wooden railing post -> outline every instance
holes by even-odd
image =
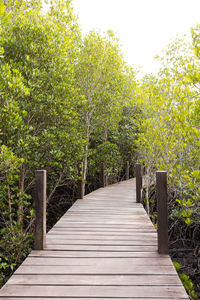
[[[34,249],[37,250],[43,250],[46,245],[46,170],[37,170],[35,173],[35,182],[36,186],[35,191],[35,215],[36,213],[35,222],[35,230]]]
[[[106,182],[105,169],[105,163],[103,163],[101,164],[101,168],[100,181],[101,187],[105,187],[106,186]]]
[[[158,243],[158,253],[161,254],[168,254],[168,217],[167,196],[167,172],[165,171],[157,171],[156,174],[156,189],[157,209],[158,218],[157,221]]]
[[[129,161],[127,161],[126,164],[126,180],[128,180],[130,176],[129,173]]]
[[[141,169],[141,165],[140,163],[136,163],[136,201],[137,203],[141,203],[141,196],[142,180]]]
[[[85,194],[85,188],[83,172],[83,168],[84,166],[82,161],[78,168],[78,172],[80,177],[79,184],[79,188],[78,186],[79,191],[78,192],[80,199],[84,199],[83,198]]]
[[[108,176],[105,175],[105,186],[108,186]]]

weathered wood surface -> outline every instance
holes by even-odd
[[[167,254],[169,253],[168,248],[168,217],[167,196],[167,172],[163,171],[157,171],[156,174],[156,193],[157,203],[158,219],[157,224],[158,230],[157,228],[158,234],[158,252],[161,254]]]
[[[141,204],[136,203],[135,180],[128,180],[96,191],[86,196],[82,200],[78,200],[47,234],[47,244],[45,250],[41,251],[33,250],[25,261],[17,270],[0,292],[0,299],[37,300],[54,299],[58,300],[69,299],[94,300],[135,299],[142,300],[146,299],[153,300],[189,299],[180,281],[168,255],[160,255],[157,251],[157,234]]]
[[[46,245],[46,170],[37,170],[35,173],[36,190],[35,191],[35,210],[36,214],[35,227],[35,232],[34,249],[37,250],[43,250]]]
[[[142,181],[141,166],[141,164],[140,163],[136,163],[136,202],[139,203],[141,202],[141,195]]]

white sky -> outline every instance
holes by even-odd
[[[76,13],[79,17],[79,23],[83,33],[87,33],[91,30],[99,30],[104,32],[111,28],[120,40],[126,61],[131,65],[139,66],[143,66],[143,73],[155,72],[158,66],[154,60],[154,56],[161,53],[161,50],[169,43],[170,39],[181,33],[186,34],[190,32],[190,28],[200,22],[200,0],[73,0],[73,5]]]

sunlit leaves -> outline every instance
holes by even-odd
[[[184,219],[186,224],[190,225],[194,222],[198,221],[196,217],[199,210],[199,193],[197,185],[195,181],[198,177],[198,170],[200,163],[200,149],[199,138],[200,134],[199,121],[199,92],[198,85],[200,81],[197,75],[200,69],[199,63],[193,53],[191,44],[187,45],[183,40],[179,39],[171,43],[162,59],[163,63],[163,67],[160,72],[158,78],[150,76],[146,76],[143,80],[140,91],[143,100],[140,104],[142,108],[144,119],[142,119],[142,133],[139,134],[138,145],[140,155],[145,164],[148,175],[148,185],[151,185],[155,179],[155,169],[165,169],[168,173],[169,189],[181,197],[176,201],[180,204],[178,209],[174,203],[175,210],[172,215]]]

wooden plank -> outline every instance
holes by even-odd
[[[139,298],[139,299],[134,297],[134,295],[131,297],[125,297],[127,298],[117,297],[118,298],[114,297],[115,298],[109,297],[110,298],[103,297],[103,300],[117,300],[115,299],[122,300],[131,300],[135,299],[140,300],[163,300],[163,299],[167,300],[171,300],[171,298],[156,298],[158,297]],[[48,298],[44,297],[40,298],[42,297],[32,298],[34,297],[16,297],[1,297],[0,299],[3,300],[15,300],[13,299],[22,300],[49,300],[49,296]],[[60,300],[77,300],[77,298],[76,298],[66,297],[68,298],[63,297],[61,298],[54,296],[53,299]],[[182,300],[189,299],[186,295],[183,299],[183,297],[179,298],[179,297],[173,299],[178,300]],[[91,300],[91,298],[88,298],[82,297],[78,299],[85,300]],[[98,300],[102,300],[102,296],[101,298],[97,297],[96,297],[92,299]]]
[[[124,199],[125,204],[131,204],[131,199],[129,199],[125,196],[120,198],[116,196],[112,197],[109,197],[109,195],[105,196],[98,196],[88,197],[84,197],[82,205],[79,199],[75,201],[74,207],[76,207],[80,205],[81,204],[81,206],[90,203],[95,203],[101,205],[106,202],[106,197],[107,199],[107,201],[111,203],[112,202],[120,202],[122,203]],[[134,204],[135,207],[139,207],[139,205],[136,205]]]
[[[129,246],[157,246],[157,241],[155,240],[110,240],[98,240],[90,239],[92,240],[80,239],[70,239],[70,240],[66,238],[67,239],[52,238],[48,237],[47,240],[47,244],[50,245],[90,245],[95,246],[93,245],[104,246]]]
[[[171,265],[171,261],[170,261],[169,257],[155,258],[123,258],[109,258],[111,257],[105,258],[65,258],[61,257],[59,258],[37,257],[29,257],[23,262],[23,266],[26,265],[42,265],[40,266],[47,265],[54,266],[54,265],[58,266],[71,265],[84,265],[91,265],[91,266],[108,264],[128,264],[144,266],[150,266],[155,265],[166,266]]]
[[[70,211],[69,214],[71,216],[88,216],[86,215],[93,216],[105,216],[103,217],[111,216],[111,214],[116,217],[121,216],[122,216],[126,217],[131,215],[131,216],[139,214],[141,214],[145,215],[145,212],[141,210],[132,210],[128,212],[123,212],[119,210],[120,211],[109,210],[111,211],[99,209],[99,211],[97,210],[84,210]],[[66,215],[62,217],[65,218],[66,218]]]
[[[26,296],[26,297],[34,295],[36,297],[72,297],[108,297],[126,297],[131,297],[134,295],[135,298],[148,297],[161,297],[165,298],[168,297],[172,299],[176,299],[178,297],[185,297],[185,292],[183,286],[151,286],[151,288],[148,286],[143,286],[142,288],[139,286],[61,286],[57,289],[53,286],[42,286],[12,285],[6,285],[2,290],[1,296],[14,296],[18,297],[22,296]]]
[[[157,238],[155,237],[148,237],[150,238],[139,236],[126,237],[118,236],[106,236],[108,237],[103,236],[99,237],[94,235],[86,237],[82,237],[78,235],[70,238],[66,235],[49,235],[47,238],[47,242],[51,244],[94,244],[100,244],[107,245],[107,244],[111,245],[115,244],[120,245],[136,245],[140,244],[145,245],[157,245]]]
[[[61,221],[55,225],[56,228],[62,226],[62,227],[65,226],[69,229],[72,229],[68,226],[76,227],[89,226],[93,229],[92,224],[95,226],[102,226],[102,228],[109,227],[113,226],[114,227],[135,229],[133,228],[154,228],[151,223],[146,222],[146,220],[141,222],[137,221],[138,222],[131,221],[133,222],[121,221],[122,222],[115,220],[117,221],[105,221],[107,220],[101,221],[97,221],[95,222],[91,220],[85,221],[77,221],[77,223],[74,219],[74,221],[68,220],[70,221],[64,221],[66,222]],[[142,225],[145,221],[145,226]],[[141,227],[138,226],[140,226],[141,224]],[[155,233],[155,228],[154,231]]]
[[[111,209],[106,209],[106,203],[102,206],[96,207],[94,204],[94,202],[92,202],[91,205],[87,203],[88,204],[86,208],[85,204],[83,207],[82,205],[77,207],[77,206],[70,210],[69,211],[68,213],[71,214],[91,213],[103,213],[112,214],[113,211],[113,215],[114,214],[133,214],[139,212],[144,212],[143,208],[142,207],[136,208],[133,205],[129,208],[128,206],[126,211],[126,205],[121,209],[117,208],[119,207],[114,208],[113,206],[113,210],[110,208]],[[67,214],[63,215],[66,216],[66,215]]]
[[[60,250],[60,251],[64,250],[83,251],[136,251],[136,252],[140,251],[144,252],[149,251],[155,251],[157,250],[157,246],[153,246],[145,245],[146,246],[139,245],[125,246],[111,245],[113,246],[107,245],[64,245],[48,244],[45,249],[54,250]]]
[[[77,216],[86,217],[93,217],[93,218],[98,215],[98,217],[105,218],[110,218],[108,217],[115,218],[133,218],[142,217],[148,219],[149,219],[144,210],[133,210],[129,212],[125,213],[119,210],[119,211],[110,210],[110,211],[107,210],[105,211],[101,209],[101,211],[99,208],[99,211],[89,211],[81,212],[83,211],[70,212],[66,215],[63,216],[62,219],[75,218],[79,217]]]
[[[166,286],[170,285],[175,286],[180,286],[181,284],[179,278],[175,275],[166,276],[162,275],[149,275],[151,276],[143,275],[127,275],[129,276],[123,275],[64,275],[35,275],[31,275],[25,274],[27,275],[13,275],[7,284],[13,284],[22,285],[27,283],[27,281],[29,285],[55,285],[53,286],[60,285],[80,285],[78,286],[85,285],[109,285],[130,286],[128,285],[135,286],[144,286],[144,282],[146,286]]]
[[[94,212],[92,213],[100,212],[104,212],[109,214],[113,212],[112,211],[117,214],[127,214],[137,212],[135,213],[144,211],[144,208],[141,206],[135,207],[134,203],[130,206],[132,207],[126,207],[126,205],[124,205],[124,207],[120,209],[118,207],[107,209],[107,208],[104,202],[103,204],[105,205],[100,205],[100,202],[96,203],[93,201],[90,202],[85,200],[84,205],[74,205],[68,210],[69,211],[63,215],[66,216],[67,214],[68,213],[81,213]],[[96,204],[100,206],[99,208],[91,204]],[[87,205],[89,207],[86,207],[86,203]],[[111,201],[110,206],[112,203]],[[90,206],[91,205],[93,206]]]
[[[114,185],[113,184],[111,189],[111,184],[108,188],[104,189],[99,189],[92,192],[84,196],[87,197],[85,198],[101,195],[99,196],[104,196],[108,195],[113,196],[115,195],[119,197],[120,196],[124,196],[131,197],[131,193],[134,193],[135,189],[134,183],[135,181],[134,179],[132,186],[127,186],[129,185],[123,186],[122,185],[122,181],[119,185],[118,188]]]
[[[70,217],[67,219],[60,220],[57,224],[57,225],[61,224],[66,225],[64,224],[74,223],[76,224],[78,220],[79,224],[89,223],[97,224],[102,224],[106,222],[106,224],[125,224],[129,225],[141,222],[141,223],[145,222],[149,223],[151,221],[147,220],[146,221],[146,217],[138,216],[135,219],[130,217],[124,218],[112,218],[106,217],[108,218],[94,217],[88,217],[86,218],[83,216],[79,218]]]
[[[147,232],[149,233],[143,232],[135,232],[127,233],[123,235],[123,233],[117,232],[112,233],[108,232],[98,233],[98,231],[91,232],[87,233],[79,231],[69,233],[66,231],[56,231],[49,233],[47,236],[48,239],[64,239],[75,240],[73,239],[80,240],[113,240],[130,241],[144,241],[144,240],[148,241],[148,240],[157,242],[157,238],[156,233],[152,232]]]
[[[22,264],[16,271],[15,274],[78,274],[88,275],[90,274],[103,275],[107,274],[108,275],[130,275],[138,274],[155,275],[176,275],[177,273],[172,265],[166,266],[162,266],[158,265],[156,266],[152,265],[151,268],[148,266],[140,266],[136,265],[136,266],[126,263],[114,265],[108,262],[107,265],[103,265],[93,266],[89,265],[85,266],[76,266],[78,265],[73,266],[67,265],[69,266],[48,266],[26,265]]]
[[[93,200],[93,199],[97,200],[99,199],[106,200],[106,198],[109,199],[114,199],[121,200],[125,199],[127,201],[133,199],[134,195],[134,191],[133,194],[133,196],[128,195],[127,193],[125,194],[126,193],[121,193],[119,190],[117,194],[116,191],[112,190],[112,191],[109,192],[111,193],[102,194],[104,193],[95,194],[91,194],[90,196],[90,194],[84,197],[84,200]]]
[[[105,200],[106,196],[108,200],[112,200],[118,199],[116,200],[121,200],[125,199],[125,201],[131,201],[132,199],[132,203],[135,196],[134,191],[131,192],[129,191],[125,194],[126,193],[122,194],[121,193],[119,190],[117,195],[114,191],[110,191],[110,193],[104,194],[103,195],[101,190],[101,194],[92,194],[92,193],[85,196],[84,199],[85,201],[90,200],[94,200],[99,201],[97,200],[101,199]],[[78,199],[76,202],[81,200]],[[128,195],[127,193],[129,193]],[[131,194],[130,196],[130,192]]]
[[[55,230],[48,233],[48,236],[63,235],[61,236],[70,237],[76,238],[76,236],[80,236],[80,238],[91,238],[94,236],[96,236],[98,238],[105,237],[105,239],[111,237],[115,238],[116,237],[128,239],[129,238],[136,236],[141,237],[139,236],[146,237],[150,237],[157,238],[157,236],[155,232],[139,232],[135,231],[129,232],[107,231],[82,231],[84,230],[76,231],[67,231],[67,229],[62,231],[60,230]]]
[[[111,209],[113,207],[114,210],[119,210],[119,208],[125,209],[126,208],[133,210],[133,207],[137,208],[134,203],[134,205],[129,201],[124,201],[126,200],[119,201],[113,200],[115,201],[110,201],[106,200],[104,201],[100,199],[99,201],[95,200],[90,200],[92,201],[87,200],[83,200],[85,201],[81,204],[77,203],[75,203],[74,207],[80,206],[79,207],[79,208],[90,209],[105,209],[105,206]],[[142,206],[138,206],[139,209]]]
[[[136,223],[126,223],[124,222],[120,224],[121,223],[115,222],[103,222],[99,223],[87,222],[82,222],[76,221],[78,222],[71,222],[59,223],[54,226],[56,228],[60,228],[60,227],[68,229],[75,228],[100,228],[104,229],[105,228],[128,229],[135,229],[139,228],[144,229],[154,229],[154,233],[155,231],[154,227],[150,224],[143,225],[138,222]],[[92,225],[93,223],[93,227]],[[141,224],[141,228],[140,226]]]
[[[131,234],[126,232],[123,234],[118,233],[114,232],[115,233],[105,232],[100,233],[96,232],[92,232],[86,233],[82,232],[75,232],[59,231],[55,231],[48,234],[47,237],[56,238],[61,238],[76,239],[104,239],[111,240],[109,239],[120,240],[127,240],[132,239],[143,240],[144,238],[148,240],[149,239],[157,239],[157,237],[156,233],[151,233],[153,232],[147,233],[141,233],[135,232],[131,233]]]
[[[85,230],[97,231],[100,230],[106,230],[107,232],[111,231],[122,232],[133,232],[136,230],[138,230],[138,232],[155,232],[155,231],[154,227],[150,225],[148,226],[142,226],[142,224],[140,229],[139,224],[135,224],[131,226],[121,224],[121,226],[118,224],[108,224],[110,225],[105,224],[105,223],[101,225],[102,224],[94,225],[93,227],[89,224],[82,224],[76,223],[78,224],[71,224],[70,223],[71,227],[62,224],[60,225],[55,225],[54,228],[56,230],[63,230],[65,231],[67,229],[79,231],[80,230],[84,231]]]
[[[127,223],[128,224],[121,223],[123,224],[115,223],[101,223],[97,224],[96,222],[95,225],[92,221],[92,223],[85,222],[85,223],[77,221],[77,222],[72,223],[72,222],[56,224],[54,227],[55,228],[65,227],[69,229],[76,228],[80,228],[89,227],[90,229],[95,228],[110,228],[129,229],[154,229],[154,233],[155,231],[155,230],[154,226],[150,223],[146,224],[142,224],[138,222],[132,223],[133,224]],[[92,225],[93,223],[93,227]]]
[[[53,298],[47,297],[49,298],[43,297],[27,297],[17,297],[17,299],[22,300],[48,300]],[[125,297],[127,298],[121,297],[108,297],[110,298],[103,297],[103,300],[117,300],[115,299],[122,300],[131,300],[136,299],[138,300],[138,298],[135,298],[134,295],[131,297]],[[60,300],[73,300],[77,299],[73,297],[74,298],[69,297],[65,298],[65,297],[60,298],[56,296],[54,296],[53,299]],[[163,298],[153,297],[148,297],[148,300],[171,300],[171,298]],[[1,297],[0,295],[0,299],[3,300],[16,300],[16,297]],[[183,297],[185,298],[181,297],[182,298],[178,297],[174,298],[176,300],[181,300],[190,299],[186,296]],[[91,300],[91,298],[79,297],[79,299],[84,300]],[[98,300],[102,300],[102,296],[101,298],[97,297],[96,297],[92,299]],[[139,298],[139,300],[147,300],[147,298]]]
[[[123,235],[121,234],[128,235],[138,233],[146,233],[146,234],[150,233],[154,234],[155,233],[155,229],[151,227],[149,228],[132,228],[134,229],[128,228],[115,228],[111,227],[105,228],[97,227],[93,228],[89,227],[82,227],[84,228],[78,227],[74,227],[69,229],[69,232],[67,226],[65,227],[61,226],[63,227],[58,227],[54,228],[48,232],[48,235],[53,234],[58,234],[56,233],[64,234],[70,232],[70,233],[75,234],[85,234],[89,233],[94,234],[102,233],[102,235],[104,231],[105,235],[107,234],[116,234]]]
[[[99,202],[101,205],[107,201],[111,203],[113,200],[113,203],[123,203],[131,205],[131,199],[133,202],[133,197],[129,198],[126,196],[114,196],[105,195],[107,196],[102,196],[94,195],[96,196],[85,198],[84,199],[85,201],[81,204],[83,205],[87,202]],[[134,204],[135,207],[140,207],[141,204],[137,203],[136,205]],[[78,200],[74,203],[79,204],[80,200]]]
[[[121,258],[126,257],[136,257],[152,258],[157,257],[155,258],[166,257],[164,256],[160,255],[156,252],[158,251],[150,252],[151,251],[145,252],[141,252],[143,251],[137,252],[132,252],[134,251],[128,252],[122,252],[124,251],[119,252],[115,251],[116,252],[108,251],[79,251],[56,251],[48,250],[45,250],[41,251],[32,251],[29,256],[30,257],[75,257],[73,258],[83,257],[87,258],[88,257],[117,257]]]
[[[71,225],[71,229],[69,226],[61,224],[59,225],[54,226],[54,228],[51,232],[58,231],[56,232],[61,231],[65,232],[66,230],[75,231],[89,231],[93,232],[104,231],[109,233],[110,232],[115,232],[123,234],[123,232],[129,233],[129,234],[133,233],[137,231],[139,233],[155,233],[155,231],[154,227],[150,226],[141,226],[141,228],[139,228],[139,224],[135,224],[132,226],[122,224],[121,226],[118,224],[110,224],[106,225],[105,223],[101,225],[101,224],[94,225],[93,227],[89,224],[84,224],[78,223],[76,224],[69,224]]]
[[[145,219],[146,218],[138,218],[138,216],[135,220],[130,218],[119,219],[105,218],[104,219],[98,218],[83,218],[81,216],[79,220],[79,218],[75,219],[70,218],[67,220],[62,220],[57,223],[57,225],[65,225],[67,226],[71,224],[84,224],[105,225],[129,225],[127,226],[141,224],[145,222],[148,226],[148,223],[151,227],[151,225],[150,221]]]
[[[125,206],[127,205],[131,207],[133,207],[133,203],[132,204],[131,200],[133,201],[133,198],[128,199],[128,197],[124,196],[120,197],[120,198],[115,196],[109,197],[109,195],[108,195],[104,197],[100,196],[99,197],[97,196],[91,197],[87,199],[84,199],[84,202],[80,205],[82,206],[86,205],[84,204],[89,204],[93,203],[98,204],[102,206],[107,202],[111,204],[113,201],[113,204],[117,204],[119,203],[123,204],[123,201]],[[141,204],[139,203],[134,204],[134,206],[137,207],[141,207]],[[75,206],[80,204],[80,200],[78,200],[75,202]]]
[[[97,218],[98,216],[98,221],[122,221],[126,220],[128,223],[129,221],[131,222],[136,220],[143,221],[145,220],[150,221],[146,218],[148,217],[144,214],[130,215],[125,216],[121,215],[116,216],[106,215],[108,216],[94,215],[95,216],[89,215],[83,215],[83,214],[78,216],[68,215],[68,217],[63,217],[62,220],[63,224],[65,222],[72,221],[76,221],[80,218],[82,219],[79,221],[95,221]]]

